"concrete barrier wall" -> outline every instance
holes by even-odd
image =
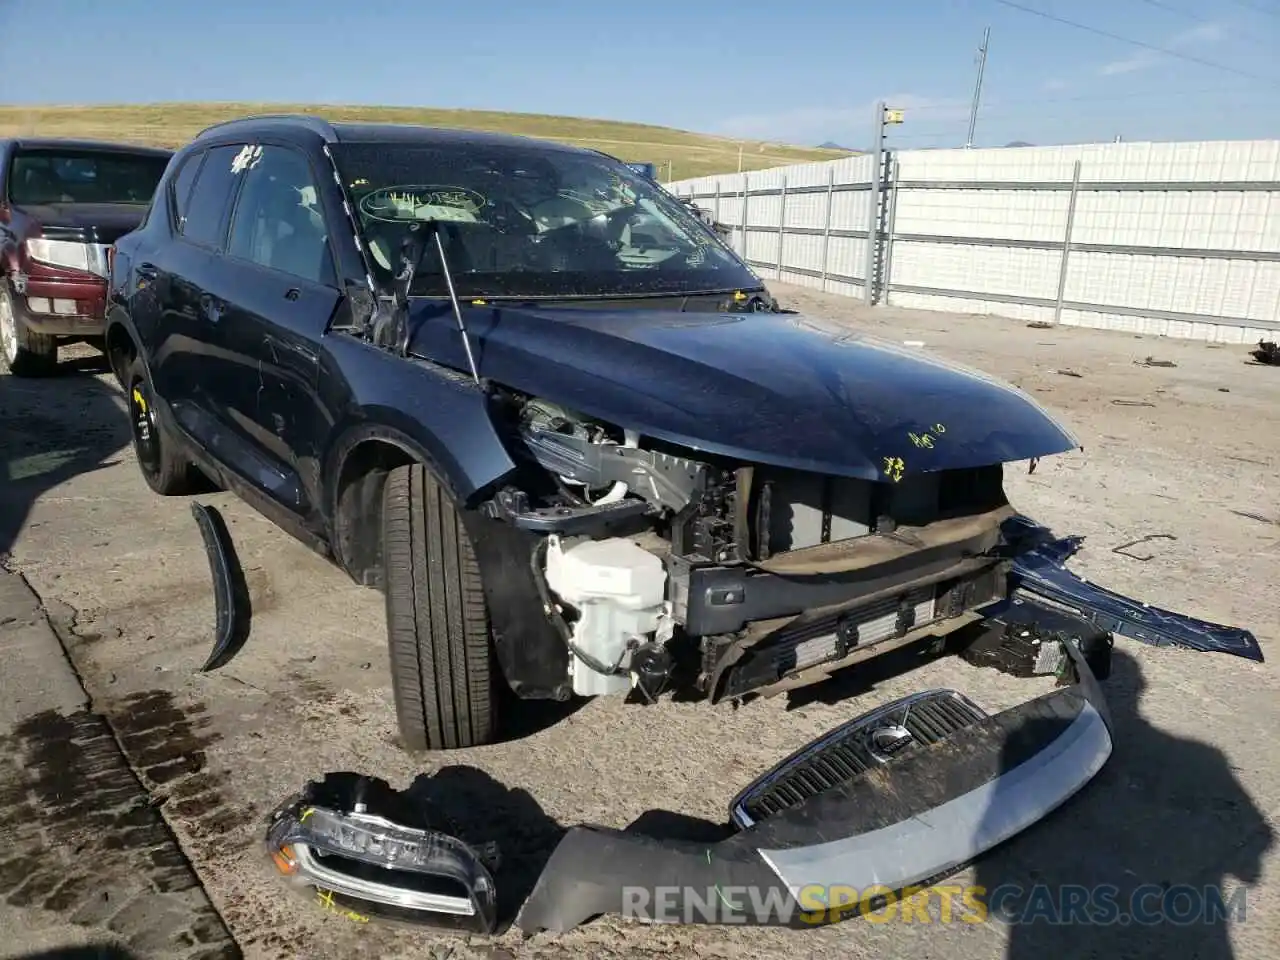
[[[1273,339],[1280,328],[1280,140],[1179,143],[1130,143],[1024,148],[893,151],[882,169],[876,253],[880,261],[872,302],[968,313],[993,313],[1023,319],[1231,343]],[[865,299],[866,247],[872,222],[873,157],[862,157],[676,182],[666,187],[714,212],[720,221],[735,228],[733,244],[763,276]]]

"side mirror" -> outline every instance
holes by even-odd
[[[406,305],[417,268],[425,251],[427,231],[422,223],[414,223],[409,228],[400,246],[400,260],[399,269],[392,283],[393,295],[398,305]]]
[[[373,341],[377,344],[403,353],[407,351],[409,336],[409,296],[417,268],[425,251],[426,245],[437,227],[434,222],[428,223],[415,222],[408,229],[399,249],[399,269],[391,281],[389,295],[380,295],[375,300],[369,315],[368,326]]]

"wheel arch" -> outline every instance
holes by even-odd
[[[326,498],[329,508],[330,542],[338,562],[356,582],[381,589],[381,524],[382,496],[386,475],[395,467],[415,463],[423,463],[462,505],[480,489],[498,477],[478,478],[469,474],[432,434],[421,428],[413,430],[383,422],[366,420],[342,430],[328,457]]]
[[[141,348],[141,342],[130,316],[120,305],[113,305],[108,309],[104,336],[106,357],[117,382],[124,388],[124,372],[135,357],[140,357],[150,376],[150,369],[145,354]]]

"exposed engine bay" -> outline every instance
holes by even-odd
[[[506,393],[503,398],[521,462],[518,486],[506,485],[486,505],[486,513],[537,535],[530,566],[544,610],[567,644],[573,693],[582,696],[628,693],[650,703],[674,683],[688,682],[711,700],[772,693],[819,680],[832,670],[973,621],[973,608],[1003,597],[1004,568],[995,553],[1002,523],[1014,514],[1003,493],[1002,465],[913,475],[882,482],[732,462],[637,436],[541,399]]]

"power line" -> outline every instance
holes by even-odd
[[[1271,92],[1258,90],[1242,92],[1233,88],[1222,87],[1177,91],[1147,91],[1061,97],[1050,97],[999,99],[988,101],[984,106],[984,111],[1011,106],[1038,106],[1042,105],[1084,102],[1109,102],[1130,100],[1173,99],[1210,94],[1223,94],[1238,98],[1254,93],[1260,96],[1274,97]],[[908,115],[926,111],[946,110],[959,112],[965,108],[958,101],[954,103],[924,104],[907,108]]]
[[[1167,48],[1126,37],[1058,16],[1008,0],[993,0],[998,4],[1102,37],[1167,56],[1230,73],[1260,82],[1280,86],[1280,79],[1262,76],[1227,65],[1171,50]]]
[[[1262,6],[1250,0],[1230,0],[1230,1],[1243,8],[1268,16],[1280,18],[1280,10],[1275,9]]]
[[[1138,0],[1151,7],[1183,17],[1209,28],[1215,28],[1219,26],[1217,22],[1198,15],[1182,8],[1171,5],[1159,0]],[[1253,45],[1265,46],[1269,53],[1274,53],[1275,38],[1267,35],[1260,37],[1249,35],[1234,37],[1238,41]],[[1280,16],[1280,10],[1270,11],[1259,8],[1251,8],[1275,16]]]
[[[1160,0],[1138,0],[1152,7],[1158,9],[1188,18],[1199,23],[1209,23],[1210,21],[1198,15],[1185,10],[1165,3]]]

